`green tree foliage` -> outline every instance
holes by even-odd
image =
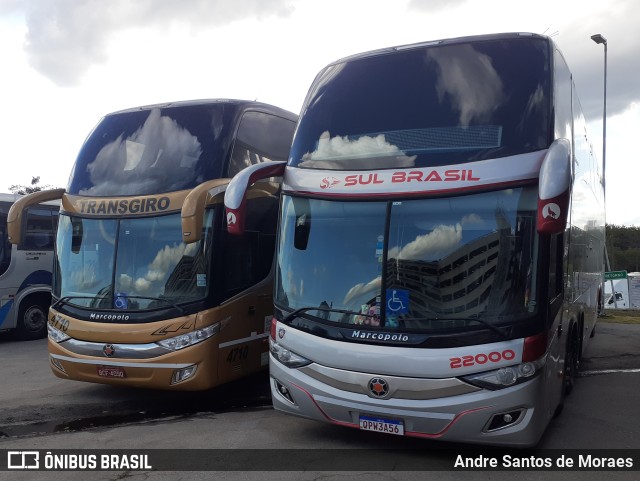
[[[606,242],[609,258],[611,270],[625,270],[629,272],[640,272],[640,227],[634,226],[629,227],[612,224],[606,226]]]
[[[53,189],[54,187],[50,185],[40,185],[40,176],[33,176],[29,186],[16,184],[9,187],[10,191],[15,194],[25,195],[40,191],[45,190]]]

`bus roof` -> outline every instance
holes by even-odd
[[[0,201],[3,202],[8,202],[12,203],[18,200],[23,195],[11,193],[0,193]]]
[[[297,115],[291,112],[276,106],[256,101],[219,98],[221,99],[201,99],[177,101],[173,101],[134,107],[112,112],[106,115],[111,115],[148,110],[156,108],[166,109],[164,108],[196,106],[214,104],[226,104],[241,109],[249,109],[254,108],[269,112],[292,120],[297,120]]]
[[[410,44],[400,45],[373,50],[356,54],[339,59],[327,65],[328,66],[334,65],[346,62],[379,55],[389,54],[397,51],[408,50],[416,48],[422,48],[432,46],[452,45],[461,43],[474,42],[488,40],[494,40],[516,38],[544,38],[549,39],[549,37],[533,33],[523,32],[513,32],[509,33],[501,33],[477,35],[442,39],[431,40]]]
[[[13,204],[14,203],[21,198],[25,196],[15,193],[0,193],[0,202],[5,202]],[[60,200],[55,200],[51,201],[42,202],[41,205],[60,206]]]

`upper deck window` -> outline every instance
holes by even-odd
[[[546,148],[550,140],[551,78],[549,42],[541,38],[510,38],[451,44],[411,49],[349,60],[328,67],[318,75],[307,97],[291,151],[290,165],[304,168],[353,170],[432,166],[463,163],[530,152]]]
[[[272,161],[286,161],[288,157],[295,125],[293,120],[257,111],[248,111],[243,115],[239,125],[227,174],[231,178],[240,171],[249,166],[263,162]]]
[[[69,181],[68,192],[73,195],[104,196],[157,194],[193,188],[204,181],[221,176],[223,167],[229,147],[228,143],[236,109],[232,105],[221,103],[135,110],[108,115],[102,120],[88,138],[80,151]]]

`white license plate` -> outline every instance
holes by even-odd
[[[360,421],[360,429],[368,431],[380,432],[397,435],[404,435],[404,427],[402,421],[386,419],[361,415],[359,419]]]
[[[126,373],[124,369],[120,367],[112,366],[104,366],[100,365],[102,366],[97,366],[97,371],[99,376],[103,377],[112,378],[126,378]]]

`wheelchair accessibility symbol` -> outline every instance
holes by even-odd
[[[407,290],[393,289],[388,289],[386,293],[386,302],[387,312],[390,314],[404,314],[408,313],[409,301],[409,293]]]
[[[128,307],[128,303],[127,294],[118,292],[117,294],[116,292],[115,304],[115,308],[118,309],[127,309]]]

